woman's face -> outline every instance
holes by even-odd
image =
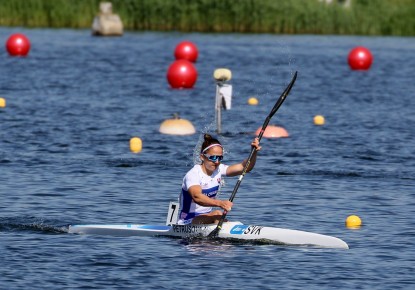
[[[223,154],[223,148],[220,146],[214,146],[210,148],[207,151],[200,155],[203,162],[202,161],[202,166],[204,166],[207,172],[210,173],[217,169],[220,165]],[[215,160],[216,158],[216,161],[209,160],[209,158]]]

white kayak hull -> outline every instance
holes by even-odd
[[[244,241],[271,243],[284,245],[307,246],[312,246],[330,248],[349,249],[348,245],[342,240],[338,238],[330,236],[309,232],[279,228],[250,225],[245,225],[239,222],[225,222],[222,226],[217,238],[232,239]],[[202,225],[157,225],[122,224],[118,225],[74,225],[69,227],[69,233],[122,236],[161,236],[186,238],[195,237],[206,237],[216,228],[216,224]]]

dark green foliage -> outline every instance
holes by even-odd
[[[265,33],[298,34],[348,34],[371,35],[400,35],[411,36],[415,35],[415,0],[354,0],[349,9],[335,3],[329,5],[317,0],[112,0],[114,12],[120,15],[126,30],[134,30],[218,32]],[[41,27],[64,28],[87,28],[91,26],[93,18],[98,12],[100,0],[0,0],[0,25],[7,26]]]

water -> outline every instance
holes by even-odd
[[[12,58],[3,50],[0,55],[0,96],[6,98],[8,107],[0,109],[0,249],[2,258],[0,288],[5,289],[129,289],[223,288],[228,289],[412,289],[414,285],[415,148],[414,144],[415,128],[414,38],[378,37],[296,36],[222,34],[126,33],[122,38],[93,38],[88,30],[60,30],[0,28],[0,38],[5,42],[12,32],[23,32],[31,39],[32,47],[28,58]],[[248,156],[253,135],[296,70],[300,73],[291,94],[271,122],[287,129],[291,137],[284,139],[263,139],[261,152],[255,170],[246,176],[238,192],[230,219],[247,223],[304,230],[337,236],[349,243],[350,251],[186,240],[164,238],[79,236],[66,233],[69,224],[90,223],[139,223],[164,224],[169,201],[177,199],[183,175],[193,166],[195,149],[202,132],[215,132],[213,70],[220,67],[228,67],[233,73],[234,98],[232,110],[224,112],[221,138],[226,150],[226,163],[238,162]],[[193,41],[199,47],[198,80],[193,90],[170,90],[165,77],[176,44],[185,39]],[[163,135],[158,132],[159,124],[177,112],[196,126],[197,134],[186,137]],[[367,72],[351,71],[347,64],[347,53],[358,44],[368,47],[374,55],[373,67]],[[344,220],[351,214],[359,215],[365,225],[358,230],[345,229]],[[139,136],[143,141],[143,151],[139,154],[129,153],[129,138]],[[236,182],[236,178],[228,178],[221,197],[228,198]],[[325,126],[314,126],[313,117],[318,114],[326,116]],[[252,96],[259,98],[260,106],[248,106],[247,101]]]

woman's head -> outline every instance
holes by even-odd
[[[209,153],[210,149],[214,147],[220,147],[222,150],[222,146],[221,144],[218,140],[214,138],[209,134],[204,134],[204,140],[201,147],[201,154],[208,153]]]
[[[221,143],[210,135],[205,133],[204,138],[204,142],[202,143],[201,150],[201,158],[204,164],[206,165],[210,164],[209,168],[207,169],[213,170],[219,165],[223,158],[223,149]]]

